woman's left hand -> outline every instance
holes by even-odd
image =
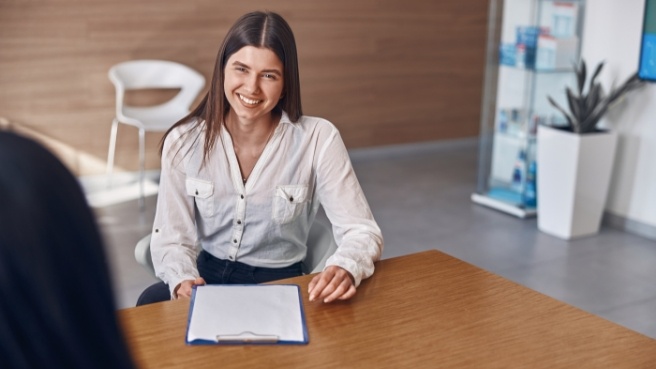
[[[344,300],[348,299],[354,296],[356,292],[356,288],[354,284],[354,280],[350,273],[341,267],[335,266],[329,266],[311,280],[308,289],[310,302],[316,299],[323,300],[324,304],[334,301],[335,299]]]

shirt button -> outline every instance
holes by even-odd
[[[294,198],[292,197],[290,197],[289,200],[291,202],[293,202]]]
[[[239,221],[238,219],[237,224],[241,225],[242,223],[240,219]]]
[[[244,195],[242,194],[240,195],[241,199],[244,199]]]
[[[233,243],[237,243],[238,242],[237,239],[233,239]]]
[[[199,193],[197,189],[195,192],[195,195],[199,195]]]
[[[229,258],[229,260],[232,260],[230,261],[234,260],[234,256],[230,255]]]

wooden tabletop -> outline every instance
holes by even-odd
[[[309,345],[225,346],[187,346],[185,342],[188,308],[188,300],[180,300],[121,310],[119,314],[135,359],[141,368],[165,369],[172,368],[509,368],[656,368],[656,341],[650,338],[561,302],[437,251],[429,251],[377,262],[375,276],[363,282],[354,298],[348,301],[328,304],[308,301],[307,288],[311,275],[277,282],[299,284],[302,291],[310,341]]]

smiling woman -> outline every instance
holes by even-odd
[[[246,124],[256,126],[259,119],[267,119],[282,97],[283,87],[283,64],[271,50],[261,47],[245,46],[229,58],[225,74],[224,90],[228,102],[231,107],[228,120],[234,122],[238,120]]]
[[[224,121],[226,129],[230,132],[241,173],[243,181],[246,182],[256,163],[268,142],[277,124],[276,120],[272,118],[271,113],[282,98],[283,88],[283,64],[274,52],[264,47],[245,46],[229,57],[225,71],[224,92],[231,108]]]
[[[326,268],[313,279],[309,286],[311,300],[319,299],[325,302],[353,297],[361,280],[373,274],[375,262],[382,253],[383,239],[355,175],[342,139],[334,125],[324,119],[302,115],[298,65],[294,36],[287,22],[275,12],[252,12],[241,17],[229,31],[219,51],[209,91],[196,109],[170,129],[163,140],[160,190],[151,241],[151,250],[156,274],[163,281],[148,288],[139,299],[138,305],[174,298],[190,297],[193,285],[209,283],[258,283],[301,275],[301,263],[306,259],[308,234],[320,206],[324,209],[333,226],[338,249],[326,262]]]

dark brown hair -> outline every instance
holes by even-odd
[[[205,125],[204,159],[206,160],[216,141],[220,127],[230,108],[229,104],[224,91],[225,67],[230,56],[246,46],[264,47],[274,52],[282,63],[284,68],[283,73],[284,92],[282,97],[272,112],[279,115],[284,109],[292,122],[298,121],[302,114],[297,52],[293,33],[287,22],[278,13],[256,11],[244,15],[238,19],[228,32],[218,52],[211,82],[208,92],[195,109],[190,114],[179,121],[168,130],[162,139],[160,146],[160,154],[165,139],[174,128],[192,122]]]
[[[117,319],[108,259],[105,254],[102,236],[79,182],[57,158],[39,143],[14,133],[0,132],[0,353],[2,367],[9,368],[111,368],[130,369],[134,367]]]

